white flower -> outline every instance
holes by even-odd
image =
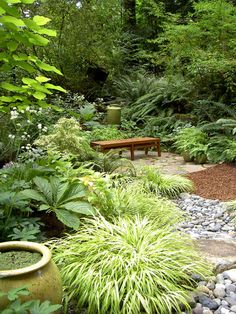
[[[19,114],[16,110],[11,110],[10,115],[11,113],[11,118],[10,119],[12,120],[17,119],[17,118]]]
[[[29,111],[30,109],[30,107],[28,107],[24,110]]]
[[[15,135],[10,134],[8,136],[10,139],[14,139],[15,137]]]
[[[41,130],[42,128],[42,124],[40,122],[38,125],[38,129]]]
[[[46,127],[47,126],[43,127],[42,131],[45,132],[47,132],[48,128]]]

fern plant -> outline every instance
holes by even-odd
[[[128,173],[133,176],[134,174],[135,176],[135,169],[133,163],[129,160],[125,158],[120,158],[120,157],[117,152],[117,150],[111,150],[107,153],[103,154],[98,154],[98,155],[94,160],[94,161],[90,163],[95,170],[101,172],[103,172],[111,174],[116,172],[117,173],[124,173],[124,172]],[[122,153],[122,150],[119,152]]]
[[[54,212],[59,220],[65,225],[74,229],[78,229],[80,225],[80,215],[92,215],[94,212],[92,207],[86,200],[86,195],[87,195],[85,187],[81,184],[76,184],[65,182],[60,178],[54,177],[50,177],[49,180],[41,177],[37,177],[33,179],[35,185],[35,189],[27,189],[21,192],[21,196],[26,199],[35,200],[39,205],[39,210],[43,210],[49,212]]]
[[[192,272],[202,276],[209,275],[209,265],[203,261],[195,250],[189,237],[174,231],[171,227],[157,228],[154,222],[146,218],[142,219],[136,216],[131,218],[118,218],[113,223],[106,221],[103,217],[87,220],[78,233],[70,235],[51,244],[54,254],[54,260],[59,266],[63,281],[66,303],[72,299],[78,311],[86,305],[88,314],[97,313],[104,314],[108,313],[119,314],[138,313],[142,312],[149,313],[181,313],[183,306],[190,310],[188,301],[189,291],[193,290]]]

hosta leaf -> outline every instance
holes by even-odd
[[[6,11],[2,8],[0,6],[0,14],[3,15]]]
[[[37,15],[33,17],[33,21],[38,25],[41,26],[47,24],[50,20],[50,19],[43,16],[42,16]]]
[[[90,215],[94,214],[94,211],[92,207],[88,202],[79,201],[75,202],[68,202],[62,206],[68,210],[75,212],[79,214]]]
[[[18,27],[22,27],[26,25],[24,24],[23,20],[16,18],[12,16],[4,15],[6,16],[4,16],[0,18],[0,22],[4,24],[6,23],[10,23],[13,24]]]
[[[63,209],[58,209],[56,210],[55,211],[56,215],[59,220],[65,225],[76,230],[78,230],[80,226],[80,220],[78,215],[77,214],[67,210]]]

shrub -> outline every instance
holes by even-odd
[[[140,180],[141,183],[147,191],[154,193],[158,195],[169,197],[177,197],[180,193],[185,192],[191,192],[193,189],[193,185],[192,181],[182,176],[178,175],[172,175],[162,174],[159,170],[154,168],[155,167],[149,167],[147,166],[142,168]]]
[[[109,125],[107,126],[102,126],[94,128],[89,134],[90,139],[93,141],[106,140],[110,140],[123,139],[127,137],[126,133],[119,130],[118,129],[116,126]]]
[[[77,309],[88,306],[88,313],[125,313],[138,313],[142,311],[149,313],[170,313],[174,311],[181,312],[181,304],[189,308],[187,299],[189,290],[192,290],[193,283],[190,274],[195,273],[203,276],[208,274],[207,266],[199,257],[197,253],[193,248],[190,238],[172,230],[168,227],[157,229],[152,220],[138,218],[119,218],[113,224],[100,217],[101,219],[87,220],[80,232],[55,242],[54,247],[55,260],[60,268],[67,301],[73,300]]]
[[[71,154],[75,155],[77,159],[83,161],[88,160],[94,158],[95,153],[90,146],[89,141],[86,135],[86,132],[83,132],[79,123],[73,118],[68,119],[66,118],[61,118],[55,125],[53,130],[51,134],[42,136],[37,140],[35,142],[36,145],[40,147],[61,152],[67,154]]]

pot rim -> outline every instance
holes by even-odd
[[[22,268],[10,270],[1,270],[0,268],[0,278],[8,277],[18,275],[20,275],[35,271],[45,266],[51,259],[52,255],[50,250],[44,245],[39,243],[24,241],[7,241],[9,242],[4,242],[0,243],[0,253],[2,250],[9,249],[7,250],[21,249],[27,251],[34,251],[42,254],[42,258],[36,263],[32,265]]]

